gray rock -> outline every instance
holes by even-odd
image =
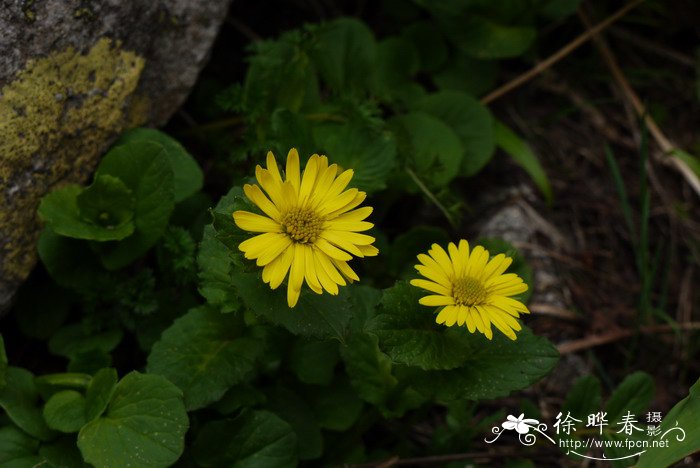
[[[163,124],[185,99],[206,59],[210,47],[227,11],[229,0],[164,0],[142,1],[114,0],[0,0],[0,197],[0,311],[8,305],[17,286],[26,278],[36,261],[36,242],[40,228],[35,210],[42,196],[55,187],[69,183],[83,183],[93,171],[101,155],[124,129],[141,125]]]

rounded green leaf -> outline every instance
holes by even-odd
[[[465,176],[471,176],[479,172],[494,154],[495,144],[493,126],[493,119],[489,110],[468,94],[457,91],[443,91],[429,95],[413,104],[414,109],[433,115],[449,126],[459,137],[463,147],[463,152],[460,173]]]
[[[80,431],[78,437],[78,446],[85,460],[96,466],[165,467],[172,465],[180,456],[184,448],[184,436],[188,426],[188,419],[182,399],[182,392],[162,376],[143,374],[132,372],[124,377],[117,385],[104,415],[86,424]]]
[[[171,327],[164,331],[160,340],[154,345],[148,358],[148,372],[163,375],[183,391],[186,407],[190,410],[201,408],[221,398],[228,388],[242,381],[246,375],[252,371],[256,360],[263,351],[263,344],[256,339],[241,336],[241,328],[240,319],[232,314],[222,314],[218,311],[203,307],[189,310],[186,315],[176,320]]]
[[[200,190],[203,184],[203,173],[197,162],[179,142],[162,132],[154,129],[146,128],[138,128],[130,130],[123,134],[117,144],[123,144],[132,141],[150,141],[160,144],[164,149],[172,170],[174,178],[174,184],[173,186],[175,202],[179,202],[187,198]]]
[[[378,97],[382,100],[390,102],[396,101],[407,102],[420,97],[424,92],[417,83],[412,82],[412,77],[419,71],[420,61],[418,52],[410,40],[396,35],[380,42],[377,48],[377,57],[375,71],[374,89]]]
[[[115,390],[118,379],[116,370],[112,368],[102,368],[92,378],[88,386],[85,397],[85,414],[86,422],[89,422],[98,417],[105,411],[110,400]]]
[[[33,466],[40,461],[36,455],[40,442],[18,428],[12,425],[7,425],[0,428],[0,464],[4,467],[12,467]]]
[[[34,382],[34,375],[25,369],[9,366],[6,372],[6,385],[0,389],[0,405],[5,411],[7,415],[17,426],[30,435],[41,440],[48,440],[55,434],[49,429],[43,417],[39,404],[39,394]]]
[[[390,126],[394,131],[398,144],[398,151],[407,158],[407,164],[423,179],[428,181],[430,185],[442,187],[447,184],[458,174],[464,150],[462,143],[456,133],[446,124],[439,119],[424,112],[413,112],[393,118],[390,122]]]
[[[385,188],[387,179],[395,166],[396,152],[396,145],[391,135],[356,123],[342,125],[330,123],[314,126],[314,136],[320,152],[327,155],[331,164],[338,164],[343,169],[352,169],[354,173],[351,186],[367,192],[373,192]]]
[[[70,238],[100,241],[120,240],[132,234],[134,230],[134,226],[130,219],[132,214],[130,197],[126,188],[113,184],[114,178],[109,182],[102,178],[86,190],[77,185],[69,185],[51,192],[42,199],[38,211],[39,215],[46,223],[48,227],[56,233]],[[114,204],[107,197],[109,192],[118,197]],[[81,212],[82,206],[86,207],[86,213]],[[82,196],[88,190],[88,195]],[[103,188],[108,184],[110,188]]]
[[[284,468],[297,466],[297,438],[290,425],[272,413],[265,411],[246,411],[234,419],[211,422],[202,427],[192,448],[192,454],[199,465],[203,467],[258,468]]]
[[[174,205],[173,171],[165,148],[160,144],[150,141],[134,140],[114,148],[108,152],[98,168],[96,178],[107,175],[120,179],[132,192],[134,199],[134,234],[113,245],[100,245],[100,255],[103,265],[109,269],[117,269],[127,265],[147,252],[164,232]]]
[[[67,433],[77,432],[86,423],[85,414],[85,399],[81,393],[73,390],[64,390],[58,392],[51,396],[44,407],[43,412],[44,417],[49,427],[56,430]]]

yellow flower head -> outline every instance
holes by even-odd
[[[376,239],[359,232],[371,229],[374,225],[364,220],[373,212],[371,207],[356,208],[366,199],[366,194],[355,188],[345,190],[354,173],[351,169],[340,172],[336,164],[329,165],[327,157],[314,154],[310,157],[301,175],[298,151],[292,148],[288,153],[284,180],[271,151],[267,155],[267,169],[256,166],[256,177],[260,186],[245,184],[244,193],[265,215],[242,211],[233,212],[233,219],[238,227],[249,232],[263,233],[242,242],[239,247],[247,259],[255,259],[257,265],[263,267],[262,279],[273,289],[278,288],[289,272],[287,299],[289,307],[296,306],[304,280],[314,293],[321,294],[324,290],[334,295],[338,294],[338,286],[360,279],[346,262],[354,257],[376,256],[379,250],[371,245]]]
[[[515,331],[521,330],[521,326],[516,319],[522,313],[528,315],[529,311],[523,303],[510,297],[524,292],[529,288],[518,275],[512,273],[504,274],[505,270],[511,265],[512,259],[500,253],[489,260],[489,252],[481,246],[477,246],[470,252],[467,240],[460,240],[458,246],[449,242],[447,253],[440,245],[433,244],[427,255],[419,254],[418,259],[421,263],[415,267],[419,273],[427,279],[415,279],[410,281],[412,285],[429,291],[436,294],[423,297],[419,300],[420,304],[428,306],[443,306],[436,318],[437,323],[449,326],[466,324],[470,332],[477,330],[482,333],[489,339],[493,337],[491,323],[512,340],[516,339]]]

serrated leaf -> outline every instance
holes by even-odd
[[[188,419],[182,399],[182,393],[178,388],[161,376],[131,372],[118,383],[104,415],[86,424],[80,431],[78,437],[78,446],[85,460],[97,466],[163,467],[170,466],[179,458],[184,448],[184,435],[188,427]]]
[[[361,21],[351,18],[339,18],[325,24],[319,28],[311,55],[320,75],[327,85],[337,93],[358,95],[370,88],[372,72],[376,57],[376,44],[371,30]]]
[[[30,435],[41,440],[49,440],[54,434],[45,423],[39,404],[39,394],[34,383],[34,375],[25,369],[9,366],[6,372],[6,385],[0,389],[0,405],[5,411],[7,415],[17,426]]]
[[[662,440],[669,440],[669,446],[650,447],[639,457],[636,468],[654,468],[664,466],[670,466],[686,457],[700,450],[700,379],[690,388],[689,395],[674,406],[663,419],[660,425],[660,435],[665,435]],[[682,440],[677,439],[683,434]],[[681,429],[683,433],[677,429]]]
[[[116,370],[112,368],[102,368],[92,378],[87,388],[85,398],[85,417],[87,423],[100,416],[106,409],[116,388],[118,378]]]
[[[393,287],[385,290],[377,314],[368,327],[379,337],[379,345],[395,362],[428,370],[453,369],[464,363],[472,346],[469,334],[465,328],[453,327],[449,328],[436,324],[434,314],[430,309],[421,306],[418,302],[424,293],[419,289],[404,282],[399,282]]]
[[[460,174],[464,176],[472,176],[479,172],[493,156],[495,149],[495,144],[493,126],[493,119],[489,110],[468,94],[457,91],[442,91],[425,97],[412,104],[412,109],[425,112],[436,117],[449,126],[459,137],[463,147],[463,151]]]
[[[82,394],[74,390],[64,390],[53,394],[46,403],[43,410],[43,414],[48,426],[52,429],[67,433],[77,432],[86,423],[85,414],[85,399]]]
[[[501,122],[496,120],[494,124],[494,133],[497,146],[507,153],[508,155],[528,173],[542,193],[549,204],[552,200],[552,192],[549,180],[537,157],[532,151],[527,144],[510,129]]]
[[[107,154],[99,165],[96,176],[109,175],[120,179],[132,192],[134,199],[134,233],[121,241],[108,246],[100,244],[100,255],[103,265],[109,269],[117,269],[127,265],[147,252],[164,232],[174,205],[173,172],[164,147],[157,142],[135,140],[113,148]]]
[[[235,468],[253,468],[258,467],[281,468],[294,467],[298,464],[297,449],[297,438],[289,424],[268,411],[246,411],[234,419],[211,422],[202,427],[192,448],[194,458],[200,466],[216,468],[224,466]]]
[[[83,193],[83,187],[76,185],[69,185],[53,191],[43,197],[38,210],[39,216],[44,220],[49,228],[60,235],[76,239],[103,241],[114,241],[123,239],[132,234],[135,226],[127,216],[120,220],[116,220],[118,224],[108,225],[97,224],[93,219],[83,217],[78,204],[78,197]],[[124,216],[122,211],[119,216]]]
[[[207,299],[209,304],[219,307],[222,312],[232,312],[238,308],[239,302],[235,290],[232,286],[230,272],[231,266],[230,251],[220,238],[230,244],[232,248],[237,248],[237,244],[246,239],[245,233],[236,227],[231,216],[239,199],[244,195],[241,187],[234,187],[220,200],[213,212],[217,226],[222,231],[218,233],[213,225],[207,225],[204,229],[202,242],[200,244],[197,260],[199,268],[200,294]]]
[[[654,383],[652,377],[643,372],[636,372],[626,377],[614,391],[608,400],[605,409],[608,419],[611,423],[618,421],[629,411],[635,416],[646,410],[654,395]]]
[[[381,132],[358,123],[351,123],[343,125],[330,123],[314,126],[313,131],[320,152],[327,155],[331,164],[336,163],[344,169],[352,169],[354,174],[351,184],[356,188],[370,193],[385,188],[387,179],[394,167],[397,151],[395,142],[389,133]]]
[[[172,324],[162,335],[161,339],[154,345],[148,358],[147,372],[162,375],[183,390],[185,405],[189,411],[201,408],[219,399],[229,387],[242,381],[254,368],[255,361],[263,351],[263,345],[256,339],[241,336],[241,325],[238,317],[202,307],[191,310]]]
[[[290,366],[301,382],[309,384],[323,385],[327,385],[332,381],[334,369],[339,360],[338,345],[337,341],[324,341],[300,339],[295,342],[290,354]]]
[[[232,278],[232,283],[248,310],[274,324],[283,326],[292,333],[297,335],[318,338],[334,338],[343,340],[352,315],[348,294],[343,287],[338,296],[332,296],[328,294],[318,295],[309,291],[303,290],[294,309],[290,309],[287,303],[286,288],[282,287],[272,291],[262,280],[259,273],[250,273],[236,272]]]
[[[464,149],[460,139],[450,127],[437,118],[423,112],[413,112],[395,117],[388,123],[396,136],[398,152],[407,158],[407,165],[412,168],[419,177],[427,181],[433,186],[442,187],[446,185],[458,174]]]
[[[189,197],[200,190],[203,184],[203,173],[197,162],[180,143],[168,135],[158,130],[147,128],[136,128],[128,131],[121,136],[117,144],[124,144],[133,141],[150,141],[160,144],[164,149],[174,176],[173,185],[174,201],[177,203]]]
[[[508,395],[513,391],[528,387],[546,375],[557,363],[559,355],[555,347],[547,339],[534,335],[527,327],[518,332],[518,339],[513,341],[501,334],[494,335],[491,341],[480,334],[471,335],[470,340],[471,349],[466,351],[467,355],[459,370],[443,371],[427,371],[415,374],[413,382],[414,388],[441,401],[448,401],[458,399],[468,399],[472,400],[491,399]]]

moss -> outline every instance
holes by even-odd
[[[38,234],[35,210],[41,197],[48,191],[61,183],[82,182],[92,171],[106,144],[125,129],[127,125],[136,126],[146,121],[147,109],[140,105],[131,110],[130,101],[136,89],[145,63],[142,58],[133,52],[122,49],[120,43],[102,37],[87,53],[81,53],[71,48],[53,53],[46,57],[29,61],[10,83],[0,90],[0,187],[3,187],[4,203],[0,203],[0,237],[3,241],[0,251],[0,278],[6,281],[26,277],[35,260],[34,243]]]

